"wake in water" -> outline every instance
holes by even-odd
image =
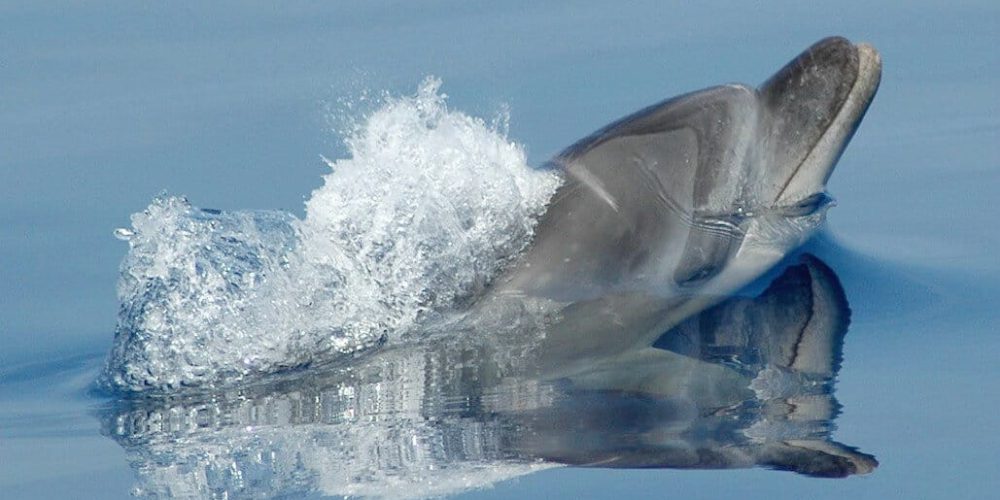
[[[280,211],[224,212],[197,208],[181,197],[159,197],[145,210],[132,216],[132,228],[115,231],[130,244],[118,286],[120,309],[115,343],[101,379],[105,386],[124,391],[165,391],[188,386],[208,386],[302,366],[330,363],[389,341],[411,337],[429,320],[446,317],[482,289],[530,242],[534,225],[561,181],[559,172],[528,167],[522,147],[508,139],[502,127],[448,109],[437,79],[426,79],[415,96],[390,99],[346,138],[350,158],[328,162],[332,171],[307,202],[304,220]]]

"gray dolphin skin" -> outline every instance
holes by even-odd
[[[564,171],[566,178],[537,227],[531,247],[495,287],[490,300],[540,298],[569,303],[583,314],[575,318],[568,307],[564,328],[554,328],[547,339],[565,360],[607,355],[610,350],[651,343],[659,334],[759,277],[814,233],[821,223],[830,200],[825,193],[825,183],[875,95],[881,76],[881,59],[873,47],[834,37],[818,41],[756,89],[738,84],[715,87],[670,99],[617,121],[568,148],[551,162]],[[592,336],[582,333],[594,327]]]

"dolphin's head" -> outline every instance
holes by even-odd
[[[830,37],[817,42],[785,66],[758,88],[758,96],[764,123],[759,135],[765,147],[761,148],[764,186],[759,190],[760,201],[778,206],[793,205],[824,191],[826,183],[836,163],[863,117],[876,92],[881,76],[881,60],[877,51],[868,44],[854,44],[842,37]]]
[[[879,85],[882,61],[873,47],[834,36],[815,43],[756,89],[742,84],[717,86],[672,98],[620,119],[570,146],[552,161],[565,172],[565,180],[536,227],[535,237],[506,286],[521,293],[568,299],[595,298],[622,291],[651,290],[664,297],[671,294],[724,296],[758,277],[818,229],[825,215],[825,186],[833,168],[864,115]],[[705,303],[694,301],[688,309],[677,308],[677,318],[696,311]]]
[[[815,43],[782,68],[753,92],[757,119],[752,127],[754,140],[746,145],[743,165],[728,177],[729,184],[742,184],[742,196],[731,198],[717,196],[722,207],[731,199],[747,207],[754,216],[743,219],[739,233],[722,240],[711,231],[695,227],[688,237],[687,244],[675,266],[675,281],[697,286],[700,293],[724,295],[755,279],[779,261],[788,252],[808,239],[822,224],[830,198],[826,194],[826,184],[838,160],[864,116],[877,90],[881,76],[881,60],[877,51],[868,44],[854,44],[842,37],[830,37]],[[712,189],[725,194],[725,183],[715,182]],[[687,306],[694,312],[701,306],[698,300]],[[704,278],[691,281],[691,276]],[[721,249],[711,253],[705,249]]]

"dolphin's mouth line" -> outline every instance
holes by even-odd
[[[798,217],[811,215],[820,209],[836,205],[836,199],[824,190],[807,196],[799,200],[787,203],[762,204],[756,207],[748,206],[740,206],[732,213],[725,214],[721,213],[703,214],[703,216],[715,218],[735,217],[741,219],[746,219],[773,214],[778,214],[788,217]]]
[[[818,138],[817,138],[809,148],[809,152],[795,167],[791,175],[787,177],[781,188],[776,195],[772,206],[776,208],[786,206],[779,203],[788,188],[794,179],[799,173],[802,168],[811,158],[816,148],[830,132],[832,130],[828,127],[826,131]],[[838,109],[837,116],[839,118],[843,112],[847,102],[846,98]],[[852,87],[852,92],[855,90]]]

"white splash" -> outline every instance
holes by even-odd
[[[131,246],[122,266],[118,290],[121,307],[115,343],[102,379],[107,386],[125,391],[165,390],[230,382],[250,375],[272,373],[293,367],[329,363],[387,341],[414,335],[425,321],[460,309],[464,300],[476,295],[530,242],[534,224],[561,181],[558,172],[528,167],[523,148],[507,139],[504,127],[448,109],[437,79],[426,79],[415,96],[392,99],[366,118],[346,140],[351,158],[328,162],[333,170],[306,203],[307,215],[302,221],[284,212],[264,211],[217,212],[197,209],[181,197],[158,198],[144,211],[132,216],[132,229],[115,232]]]

